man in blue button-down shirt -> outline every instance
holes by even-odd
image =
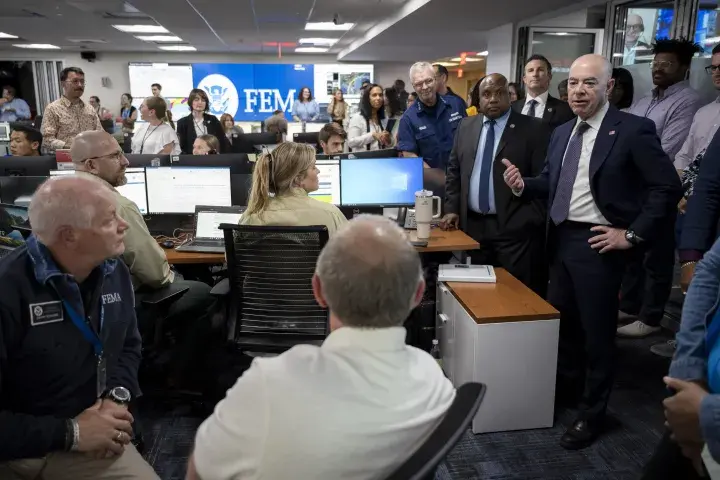
[[[422,157],[429,168],[438,168],[444,170],[447,165],[455,133],[460,122],[466,115],[466,106],[462,100],[452,95],[443,96],[437,93],[437,83],[433,66],[426,62],[418,62],[410,68],[410,80],[415,91],[418,95],[418,99],[402,116],[398,131],[398,142],[397,149],[405,156],[411,156]]]
[[[479,110],[485,114],[466,118],[459,126],[447,169],[445,215],[441,227],[459,227],[482,245],[482,250],[473,253],[473,262],[504,267],[514,276],[541,295],[545,292],[547,281],[547,267],[544,259],[545,209],[543,200],[527,201],[514,196],[503,180],[504,167],[501,162],[505,158],[521,164],[524,171],[536,174],[542,171],[550,135],[550,128],[540,120],[511,111],[507,79],[499,74],[490,74],[479,85]]]
[[[665,382],[674,394],[664,401],[668,430],[647,466],[642,480],[669,479],[681,478],[685,480],[700,478],[693,470],[703,470],[703,464],[716,463],[720,460],[720,392],[714,391],[708,383],[709,357],[713,347],[706,342],[710,323],[718,320],[717,313],[720,302],[720,239],[712,247],[698,264],[683,305],[681,328],[677,335],[677,349]],[[701,453],[706,446],[705,457]]]
[[[0,122],[14,122],[20,120],[29,120],[31,116],[29,105],[22,99],[16,97],[16,89],[11,86],[4,86],[2,89],[2,98],[0,98]]]

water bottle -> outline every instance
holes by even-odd
[[[433,339],[432,342],[432,347],[430,353],[432,357],[436,360],[441,369],[442,369],[442,359],[439,346],[439,342],[437,339]]]

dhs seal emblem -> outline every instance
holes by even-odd
[[[237,90],[233,83],[228,78],[223,75],[217,74],[212,74],[203,78],[199,83],[197,88],[204,90],[207,94],[210,102],[209,109],[210,113],[214,115],[219,116],[226,113],[234,117],[239,107],[239,99]]]

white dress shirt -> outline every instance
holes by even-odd
[[[342,327],[332,332],[321,346],[300,345],[274,358],[257,358],[199,429],[196,438],[194,458],[197,471],[202,480],[251,479],[277,479],[348,480],[383,479],[412,454],[428,436],[441,419],[455,397],[455,390],[433,358],[425,352],[405,344],[405,328],[361,329]]]
[[[530,92],[526,92],[525,104],[522,111],[523,115],[527,115],[530,109],[530,102],[534,99],[537,103],[535,106],[535,118],[539,118],[542,119],[544,114],[549,94],[549,91],[547,91],[534,98],[531,96]]]
[[[173,144],[173,150],[169,153],[172,155],[177,155],[181,154],[179,140],[175,131],[168,123],[162,123],[156,126],[151,125],[148,123],[144,123],[138,129],[133,137],[131,146],[133,154],[158,154],[168,144]]]
[[[568,221],[606,225],[610,224],[603,216],[596,204],[590,188],[590,159],[601,124],[609,108],[609,101],[602,108],[585,122],[590,126],[583,135],[582,148],[579,162],[577,175],[573,186],[568,217]],[[570,138],[574,135],[582,120],[578,117]]]

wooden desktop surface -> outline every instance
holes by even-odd
[[[447,285],[467,311],[471,314],[478,324],[528,321],[558,319],[560,313],[539,296],[505,270],[501,268],[496,268],[497,283],[479,283],[447,282]]]
[[[431,236],[427,247],[416,247],[417,252],[446,252],[478,249],[480,247],[478,243],[463,232],[458,230],[444,231],[438,228],[431,229]],[[169,264],[222,264],[225,260],[225,254],[217,254],[186,252],[179,252],[174,249],[164,249]],[[417,240],[417,232],[414,230],[408,230],[408,235],[411,241]]]

